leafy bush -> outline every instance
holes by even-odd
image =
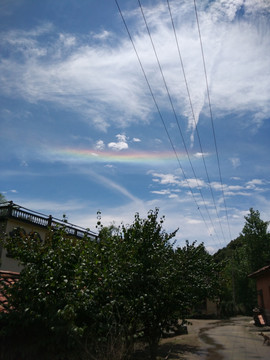
[[[149,212],[146,219],[142,219],[136,214],[132,225],[118,227],[101,227],[98,239],[93,240],[86,237],[80,240],[67,236],[64,228],[50,231],[44,242],[38,241],[33,234],[28,236],[20,234],[4,241],[4,245],[12,255],[24,265],[18,282],[5,290],[9,295],[9,311],[0,315],[0,342],[2,359],[70,359],[117,360],[128,358],[132,352],[134,343],[139,337],[148,343],[151,359],[155,359],[160,338],[164,332],[177,327],[178,318],[184,318],[188,310],[204,297],[213,295],[217,282],[217,267],[203,245],[197,246],[187,243],[183,249],[175,249],[171,241],[177,232],[167,234],[163,229],[164,216],[158,220],[158,209]],[[16,341],[16,349],[10,345]]]

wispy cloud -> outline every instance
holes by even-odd
[[[110,188],[115,190],[134,202],[138,203],[142,202],[140,199],[133,195],[124,187],[111,180],[108,178],[101,175],[95,174],[96,178],[97,179],[104,185]]]
[[[153,107],[149,94],[131,45],[127,37],[119,39],[117,49],[108,43],[87,44],[85,39],[72,34],[58,33],[52,24],[48,23],[28,31],[14,30],[1,34],[1,43],[7,55],[1,59],[0,68],[2,75],[2,83],[1,92],[23,98],[29,102],[49,101],[83,114],[84,120],[106,130],[111,122],[125,126],[135,121],[148,121]],[[269,63],[270,34],[265,18],[259,14],[269,13],[269,4],[265,1],[242,1],[233,0],[229,2],[217,1],[199,11],[212,103],[216,116],[229,112],[238,112],[252,111],[254,115],[254,123],[262,122],[268,116],[270,108],[268,96],[270,89],[270,83],[267,74]],[[181,48],[186,74],[195,114],[195,122],[192,116],[187,97],[167,9],[160,5],[145,9],[159,56],[170,91],[179,111],[188,118],[189,128],[193,130],[202,111],[207,112],[205,82],[193,8],[188,0],[182,3],[171,1],[172,9]],[[147,75],[159,102],[165,107],[169,106],[154,56],[145,29],[137,26],[143,21],[137,11],[130,14],[131,28],[136,30],[134,41],[142,60]],[[104,39],[114,36],[105,28],[102,33],[92,34],[93,38]],[[43,34],[51,35],[51,42],[43,43],[40,39]],[[237,16],[238,9],[243,9],[247,15],[240,20]],[[256,22],[247,14],[258,12]]]
[[[109,38],[111,36],[112,36],[111,32],[110,32],[106,30],[101,31],[103,32],[97,33],[92,32],[91,35],[94,39],[101,40],[105,40]]]
[[[90,169],[88,169],[83,166],[84,167],[78,167],[77,165],[76,169],[77,173],[79,173],[83,175],[91,177],[91,180],[93,180],[106,187],[121,194],[126,198],[137,204],[138,206],[144,202],[139,198],[135,196],[123,186],[120,184],[112,180],[107,177],[100,174]]]
[[[180,185],[181,181],[180,181],[179,177],[176,176],[172,174],[169,174],[155,173],[156,172],[152,173],[153,179],[154,182],[158,182],[159,184],[166,185],[170,184],[171,185]]]
[[[151,193],[161,195],[171,195],[171,191],[167,189],[168,190],[161,190],[151,191]]]
[[[96,142],[95,149],[98,150],[104,150],[105,146],[104,141],[103,140],[99,140]]]
[[[241,179],[236,177],[232,180],[240,182],[237,184],[229,184],[213,181],[209,184],[204,181],[205,180],[194,178],[187,178],[184,180],[174,174],[170,174],[158,173],[150,171],[151,172],[147,173],[153,176],[152,180],[154,184],[161,186],[167,186],[167,189],[157,189],[151,190],[151,193],[159,195],[165,195],[171,197],[178,197],[177,194],[172,195],[176,190],[180,191],[189,189],[185,196],[192,198],[191,190],[204,190],[204,195],[207,196],[202,203],[203,204],[207,203],[208,207],[212,204],[213,200],[211,195],[210,197],[210,187],[216,194],[218,200],[216,201],[222,203],[223,199],[222,192],[227,197],[243,196],[245,197],[254,195],[256,193],[268,191],[268,184],[270,183],[262,179],[253,179],[247,182],[241,182]],[[201,202],[202,200],[199,196],[197,201]],[[193,197],[197,195],[194,192]],[[209,197],[209,200],[206,199]]]
[[[240,166],[241,164],[241,162],[239,158],[238,157],[234,157],[229,159],[231,162],[233,166],[233,168],[236,168]]]
[[[208,232],[213,234],[212,223],[206,228],[198,210],[202,210],[208,223],[205,204],[213,217],[214,229],[217,221],[210,190],[211,185],[222,224],[226,227],[225,213],[228,209],[233,237],[238,235],[249,207],[259,208],[266,220],[270,219],[269,206],[269,173],[266,159],[269,148],[266,129],[270,108],[269,96],[270,90],[269,66],[270,30],[269,22],[270,5],[268,0],[202,0],[197,3],[211,102],[217,134],[223,178],[223,186],[218,181],[218,172],[214,151],[214,141],[210,127],[206,85],[193,0],[170,0],[171,8],[194,112],[193,119],[166,1],[144,1],[143,6],[163,72],[188,148],[194,139],[194,151],[190,155],[198,180],[183,153],[166,91],[139,8],[129,2],[121,2],[132,37],[155,97],[181,159],[183,154],[183,171],[171,155],[159,164],[150,157],[146,162],[147,152],[154,152],[157,157],[171,151],[134,51],[116,8],[108,14],[108,23],[101,23],[98,17],[85,34],[81,21],[68,24],[71,7],[67,6],[61,18],[49,14],[47,23],[42,15],[28,22],[26,27],[16,20],[17,3],[26,12],[30,5],[23,0],[5,1],[0,4],[0,16],[7,31],[0,31],[0,64],[2,105],[0,134],[3,149],[0,155],[2,187],[13,200],[31,209],[59,216],[66,211],[72,222],[91,227],[97,210],[101,207],[104,222],[130,223],[138,210],[144,217],[148,210],[157,207],[166,215],[166,228],[172,230],[179,226],[178,241],[208,239]],[[107,3],[103,0],[100,6],[93,8],[91,4],[86,7],[98,13]],[[206,180],[202,161],[205,156],[210,179]],[[204,149],[199,148],[195,131],[199,129]],[[23,193],[26,182],[32,191]],[[142,162],[137,162],[136,153],[142,155]],[[99,157],[99,161],[89,161],[89,157]],[[224,205],[222,190],[225,196],[228,208]],[[131,166],[129,154],[135,155]],[[120,160],[112,162],[109,154]],[[17,189],[17,193],[8,189]]]

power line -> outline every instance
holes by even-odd
[[[228,228],[229,231],[230,241],[232,237],[229,223],[227,207],[224,192],[224,187],[222,179],[220,163],[218,150],[214,125],[212,109],[210,98],[210,94],[209,89],[208,80],[206,68],[205,59],[202,41],[200,27],[197,9],[196,2],[196,0],[194,0],[194,8],[195,12],[198,31],[200,41],[200,45],[203,63],[204,72],[206,85],[207,95],[211,122],[214,141],[216,154],[219,173],[220,182],[222,191],[224,205],[225,209]]]
[[[168,86],[163,72],[159,59],[150,30],[143,10],[140,0],[138,0],[138,2],[144,21],[147,30],[152,46],[158,65],[163,81],[169,100],[178,128],[179,132],[181,136],[182,140],[189,162],[191,168],[194,176],[196,180],[198,189],[200,194],[210,221],[214,231],[215,228],[204,198],[203,194],[199,185],[197,176],[190,157],[189,153],[183,134],[176,112],[175,108],[173,104],[172,98],[170,94]],[[216,207],[213,195],[212,198],[213,197],[214,204]],[[224,236],[223,231],[222,232],[223,236],[224,240],[225,240]],[[209,177],[208,175],[209,185],[210,183]],[[221,229],[222,230],[222,226]]]
[[[185,180],[189,188],[191,194],[199,212],[210,235],[212,234],[209,230],[208,226],[204,217],[202,213],[199,205],[196,199],[193,191],[188,181],[187,177],[183,168],[176,150],[169,133],[163,117],[160,110],[156,100],[151,86],[148,79],[142,63],[134,42],[122,12],[118,2],[119,1],[115,0],[117,7],[125,27],[134,50],[144,76],[146,82],[155,105],[160,118],[168,138],[171,146],[175,155],[180,168],[183,174]]]
[[[171,21],[178,53],[183,75],[187,93],[191,110],[192,114],[192,118],[194,123],[194,126],[198,140],[199,146],[201,151],[203,163],[207,178],[208,185],[210,189],[211,194],[217,217],[218,218],[221,231],[224,240],[226,239],[225,238],[220,218],[218,213],[213,191],[210,180],[209,174],[207,168],[203,149],[202,148],[201,140],[195,118],[194,110],[192,102],[186,75],[184,65],[182,58],[181,52],[174,22],[172,14],[169,0],[167,0],[167,3]]]

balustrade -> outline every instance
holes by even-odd
[[[14,218],[20,220],[40,226],[48,228],[48,227],[55,228],[60,227],[64,227],[67,234],[80,238],[86,235],[96,239],[97,235],[90,231],[80,227],[52,217],[51,215],[47,216],[27,209],[15,204],[12,201],[10,202],[0,204],[0,218]]]

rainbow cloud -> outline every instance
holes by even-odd
[[[49,151],[50,155],[55,159],[60,160],[64,160],[86,162],[99,163],[97,162],[106,163],[114,163],[149,164],[158,163],[156,164],[165,163],[172,163],[177,164],[177,159],[175,154],[173,151],[157,152],[149,152],[127,151],[103,151],[88,149],[62,148],[57,148]],[[179,153],[178,157],[180,161],[186,160],[186,155]]]

